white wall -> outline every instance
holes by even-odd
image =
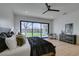
[[[21,15],[23,16],[19,15],[21,16],[17,15],[19,16],[14,16],[13,12],[10,6],[11,5],[4,4],[0,4],[0,27],[2,27],[13,28],[14,26],[14,30],[17,32],[21,31],[20,30],[20,20],[24,20],[31,21],[41,22],[50,23],[50,34],[52,31],[52,21],[51,21],[47,19],[48,20],[45,19],[33,17],[28,17]]]
[[[38,22],[42,22],[49,23],[50,24],[49,28],[50,26],[50,30],[49,30],[51,34],[52,30],[52,21],[50,20],[48,20],[40,18],[33,17],[23,16],[15,15],[14,18],[14,26],[16,34],[18,32],[20,32],[20,20],[33,21]]]
[[[3,5],[0,4],[0,27],[5,27],[12,28],[14,26],[13,23],[13,14],[11,10],[7,7]]]
[[[53,32],[58,34],[59,35],[63,29],[64,32],[65,28],[65,24],[72,23],[74,24],[73,29],[73,34],[79,35],[79,11],[76,11],[76,12],[65,14],[67,15],[61,15],[63,16],[59,17],[53,21]]]

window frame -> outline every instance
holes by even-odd
[[[33,23],[48,24],[48,34],[49,34],[49,23],[45,23],[46,22],[26,21],[26,20],[20,20],[20,33],[22,33],[22,29],[21,29],[22,27],[21,27],[21,22],[31,22],[32,23],[32,32],[33,32]],[[42,33],[42,27],[41,27],[41,33]],[[42,34],[39,35],[42,37]],[[32,37],[33,37],[33,33],[32,33]],[[42,25],[41,25],[42,26]]]

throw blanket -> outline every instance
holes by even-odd
[[[40,56],[51,52],[55,53],[55,46],[54,46],[49,42],[43,39],[44,38],[34,37],[29,37],[28,40],[31,46],[31,51],[30,55],[33,56]]]

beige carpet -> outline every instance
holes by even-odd
[[[47,41],[51,42],[55,47],[56,45],[56,56],[79,56],[79,45],[75,45],[67,43],[57,40],[48,39]]]

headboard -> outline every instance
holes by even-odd
[[[0,27],[0,33],[5,32],[6,33],[11,31],[11,29],[9,28]]]

